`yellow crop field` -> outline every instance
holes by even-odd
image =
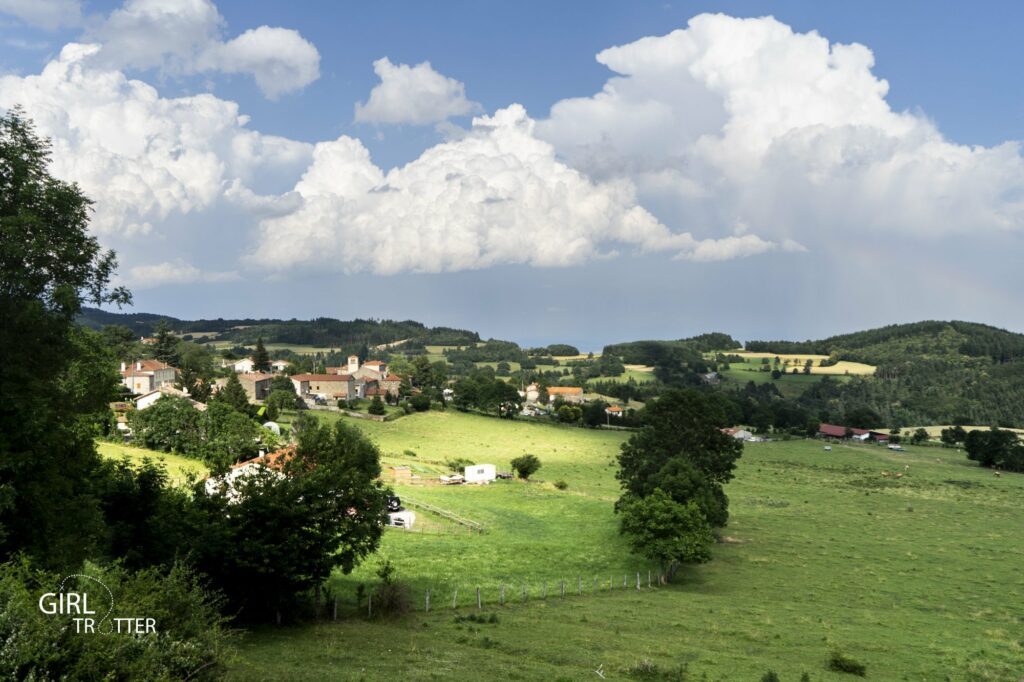
[[[829,356],[808,354],[778,354],[766,352],[733,351],[729,353],[748,359],[773,358],[778,357],[784,362],[789,359],[789,367],[795,367],[802,368],[808,359],[812,360],[811,373],[823,375],[870,375],[874,374],[876,367],[867,364],[848,361],[840,361],[835,365],[824,367],[819,366],[820,360],[827,360]]]

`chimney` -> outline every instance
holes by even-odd
[[[120,370],[121,372],[125,372],[126,370],[126,363],[122,361],[120,364]]]
[[[358,371],[360,365],[358,356],[354,355],[348,356],[348,373],[352,374]]]
[[[136,369],[137,371],[141,371],[142,369],[142,365],[141,361],[138,361],[136,364]]]

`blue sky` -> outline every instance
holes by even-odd
[[[0,1],[0,108],[21,103],[55,141],[56,170],[97,198],[97,236],[120,253],[124,280],[135,290],[136,309],[184,316],[386,317],[473,328],[485,335],[532,343],[567,341],[589,348],[634,337],[674,338],[719,329],[743,339],[815,337],[885,323],[931,318],[973,319],[1024,331],[1019,267],[1024,216],[1024,175],[1017,140],[1024,139],[1024,56],[1017,33],[1024,14],[1020,3],[989,3],[980,9],[928,3],[693,2],[549,3],[296,3],[177,0],[155,9],[149,2]],[[98,46],[77,56],[61,48],[75,42]],[[608,83],[619,96],[610,104],[597,96]],[[374,61],[387,57],[391,70],[376,73]],[[357,101],[368,107],[361,122],[354,121]],[[153,87],[149,93],[125,85],[133,80]],[[706,11],[728,15],[690,23]]]

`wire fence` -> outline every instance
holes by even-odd
[[[402,497],[403,504],[412,507],[437,515],[467,529],[470,532],[482,534],[485,530],[483,524],[461,516],[451,511],[426,503],[406,497]]]

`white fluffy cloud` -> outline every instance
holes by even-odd
[[[635,202],[629,181],[595,182],[556,159],[553,148],[533,136],[534,123],[520,105],[513,105],[490,116],[475,117],[472,130],[461,139],[437,145],[409,164],[385,173],[374,165],[362,143],[347,137],[317,145],[312,164],[294,190],[303,200],[295,212],[262,221],[260,243],[248,261],[279,270],[301,267],[350,272],[371,271],[380,274],[457,271],[514,263],[542,266],[569,266],[614,254],[619,247],[642,252],[667,251],[684,258],[711,260],[763,251],[776,246],[753,237],[722,243],[671,232]]]
[[[35,26],[48,30],[54,30],[64,27],[72,27],[80,25],[82,21],[81,0],[0,0],[0,13],[15,16],[30,25]]]
[[[366,104],[359,102],[355,105],[355,121],[362,122],[421,125],[442,122],[451,117],[479,113],[482,109],[478,103],[467,100],[463,83],[439,73],[432,68],[428,61],[412,66],[404,64],[393,64],[386,56],[373,63],[374,71],[382,82],[373,88]]]
[[[205,272],[183,260],[179,259],[174,261],[167,261],[155,264],[134,266],[129,269],[127,283],[134,288],[139,289],[152,288],[171,284],[212,283],[239,280],[241,275],[236,271]]]
[[[93,58],[98,64],[110,68],[160,69],[170,74],[192,74],[210,72],[250,74],[266,96],[273,99],[285,93],[301,89],[319,77],[319,52],[295,30],[262,26],[225,42],[222,37],[225,22],[211,0],[127,0],[123,6],[110,14],[104,21],[89,32],[88,38],[103,46]]]
[[[538,132],[576,167],[598,179],[631,178],[637,185],[640,199],[670,224],[683,224],[712,234],[732,231],[741,237],[744,225],[769,238],[813,241],[816,235],[841,232],[850,238],[865,232],[895,231],[926,235],[1024,228],[1024,167],[1018,142],[990,148],[961,146],[946,140],[929,120],[918,114],[893,111],[885,100],[889,84],[872,74],[873,55],[865,46],[833,44],[815,32],[800,34],[772,18],[737,19],[721,15],[701,15],[691,20],[687,28],[602,51],[596,59],[616,73],[595,96],[563,100],[553,106],[549,118],[538,123]]]
[[[89,197],[96,201],[93,229],[103,235],[128,235],[146,233],[173,213],[182,214],[199,212],[212,206],[234,182],[251,183],[290,170],[295,176],[309,162],[312,146],[248,130],[236,104],[207,95],[179,98],[162,98],[154,88],[140,81],[126,78],[121,72],[94,68],[88,59],[101,48],[94,45],[69,44],[38,76],[0,76],[0,109],[22,105],[41,133],[53,139],[53,172],[59,177],[78,182]]]

